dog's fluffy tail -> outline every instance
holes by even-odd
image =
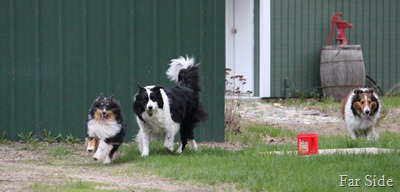
[[[200,79],[199,74],[198,64],[195,64],[195,60],[194,57],[190,57],[186,56],[186,58],[182,57],[180,57],[176,59],[171,60],[170,66],[166,73],[169,79],[174,82],[182,86],[184,86],[192,89],[196,94],[201,91],[199,79]]]

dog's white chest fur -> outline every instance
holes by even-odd
[[[144,118],[146,122],[143,126],[149,134],[155,137],[162,137],[166,135],[168,124],[169,124],[173,122],[170,116],[166,116],[166,114],[164,110],[160,109],[158,109],[156,113],[151,117],[149,117],[147,113],[144,112],[142,115]]]
[[[354,115],[351,111],[351,110],[347,113],[346,114],[346,123],[348,128],[354,131],[363,130],[369,129],[370,128],[375,125],[376,121],[376,118],[371,118],[370,120],[366,120]]]
[[[155,113],[151,116],[150,116],[145,112],[142,113],[142,117],[146,122],[142,122],[138,117],[137,120],[143,129],[144,128],[147,133],[152,137],[164,137],[167,133],[171,132],[175,132],[179,131],[179,124],[173,121],[170,111],[169,100],[164,90],[160,90],[164,104],[164,106],[162,109],[160,108],[155,109]]]
[[[122,126],[116,122],[118,121],[114,120],[108,119],[104,121],[96,120],[97,119],[93,119],[87,122],[88,130],[88,135],[91,137],[96,137],[100,139],[104,139],[113,137],[114,136],[120,131],[121,127]]]

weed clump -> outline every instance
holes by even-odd
[[[245,79],[243,75],[234,75],[230,76],[231,68],[225,68],[225,123],[225,127],[226,131],[229,131],[236,135],[242,133],[242,121],[244,117],[246,112],[240,109],[243,105],[242,96],[249,96],[253,93],[250,91],[243,91],[244,86],[247,80]]]

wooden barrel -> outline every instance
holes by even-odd
[[[320,73],[321,85],[324,96],[333,96],[334,99],[338,101],[348,94],[351,90],[356,88],[365,86],[365,70],[362,52],[360,45],[349,45],[345,46],[326,46],[322,47],[321,52]]]

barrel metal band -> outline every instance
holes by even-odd
[[[333,85],[331,86],[321,86],[321,88],[325,88],[340,87],[359,87],[357,88],[362,87],[364,86],[356,85]]]

